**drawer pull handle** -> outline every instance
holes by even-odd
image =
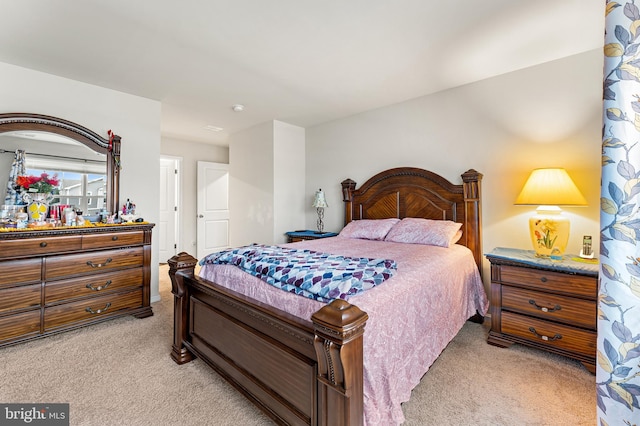
[[[107,280],[104,285],[95,287],[90,283],[87,284],[86,287],[87,288],[91,290],[98,291],[105,289],[112,283],[112,280]]]
[[[558,340],[562,338],[562,335],[556,333],[553,337],[549,337],[545,335],[541,335],[536,331],[534,327],[529,327],[529,331],[535,335],[537,337],[545,341],[551,341]]]
[[[112,258],[107,258],[105,262],[103,263],[94,263],[91,261],[87,261],[86,264],[91,267],[94,268],[98,268],[103,267],[112,262]]]
[[[112,236],[112,241],[117,241],[118,240],[118,236]]]
[[[560,305],[556,305],[552,308],[549,308],[537,305],[535,301],[536,300],[531,299],[530,298],[529,303],[537,308],[537,309],[542,311],[543,312],[553,312],[561,310],[561,306]]]
[[[40,245],[40,247],[45,248],[43,247],[47,247],[47,242],[41,242]]]
[[[104,308],[100,309],[94,311],[91,307],[87,307],[85,310],[91,314],[100,314],[105,312],[110,308],[111,304],[109,301],[105,306]]]
[[[547,278],[543,276],[543,277],[540,278],[540,281],[544,283],[548,281],[548,280]]]

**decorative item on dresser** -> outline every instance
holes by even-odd
[[[487,342],[495,346],[508,347],[515,342],[573,358],[581,362],[590,372],[595,373],[597,328],[598,264],[594,261],[581,261],[575,256],[566,256],[562,263],[536,257],[534,251],[504,248],[496,248],[486,256],[491,264],[491,328]]]
[[[307,230],[299,230],[297,231],[291,231],[286,233],[288,239],[288,243],[298,242],[300,241],[331,237],[337,236],[339,234],[332,232],[328,232],[318,233],[317,231]]]
[[[141,318],[153,315],[150,303],[150,273],[152,224],[90,227],[86,228],[64,228],[52,230],[0,232],[0,255],[0,346],[15,344],[125,315],[132,315]]]

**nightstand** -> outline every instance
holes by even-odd
[[[579,361],[591,372],[595,374],[597,333],[598,263],[579,261],[577,256],[565,255],[562,261],[556,262],[547,259],[535,258],[535,251],[504,248],[496,248],[486,256],[491,264],[491,328],[487,342],[495,346],[508,347],[514,342],[573,358]]]
[[[326,232],[320,233],[316,231],[308,230],[303,230],[299,231],[295,231],[285,232],[288,237],[288,243],[299,242],[299,241],[308,240],[331,237],[337,236],[339,234],[332,232]]]

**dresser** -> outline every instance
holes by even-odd
[[[132,315],[141,318],[153,315],[150,303],[150,272],[152,224],[136,224],[77,228],[63,228],[51,230],[0,232],[0,347],[50,335],[56,333],[93,324],[125,315]]]
[[[557,262],[546,259],[536,258],[534,251],[503,248],[496,248],[486,256],[491,264],[491,328],[488,338],[488,343],[502,347],[507,347],[514,343],[518,343],[573,358],[581,362],[590,372],[595,373],[597,338],[597,317],[598,265],[587,261],[581,261],[575,256],[565,255],[563,261]]]

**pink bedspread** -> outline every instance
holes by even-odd
[[[366,425],[390,425],[403,423],[404,419],[401,404],[409,399],[412,390],[446,346],[456,335],[466,320],[478,311],[484,315],[488,308],[488,300],[471,251],[457,244],[450,248],[333,237],[285,245],[348,256],[379,257],[396,260],[398,267],[397,274],[382,284],[361,294],[350,298],[349,302],[356,305],[369,315],[364,337],[364,417]],[[323,306],[321,302],[291,294],[271,286],[233,266],[225,265],[204,265],[199,273],[203,277],[306,320],[310,320],[311,315]]]

